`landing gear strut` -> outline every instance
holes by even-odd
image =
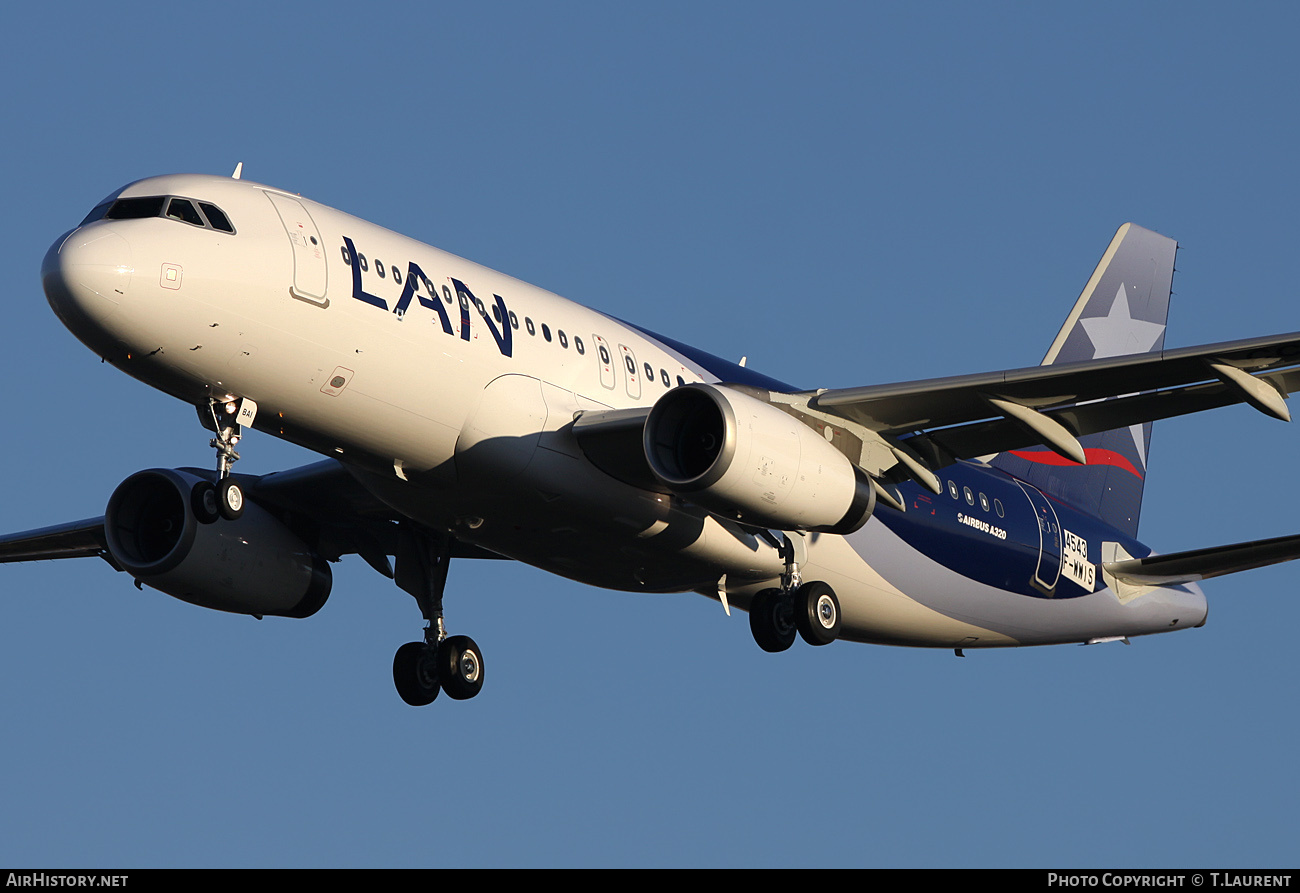
[[[838,638],[842,625],[840,605],[833,589],[823,581],[802,582],[799,566],[807,557],[802,535],[793,540],[785,534],[781,546],[786,565],[781,587],[762,590],[753,597],[749,612],[751,632],[756,642],[763,650],[774,653],[790,649],[797,634],[811,645],[818,646],[829,644]]]
[[[397,560],[395,577],[397,585],[415,598],[427,623],[424,632],[424,641],[407,643],[397,650],[393,665],[394,681],[399,694],[405,702],[413,706],[423,706],[432,702],[441,690],[453,699],[464,700],[477,696],[483,685],[483,659],[480,649],[470,637],[462,635],[447,636],[444,625],[442,603],[453,542],[451,535],[407,529],[404,534]]]
[[[209,443],[217,452],[217,481],[215,485],[205,481],[196,485],[191,494],[191,503],[196,517],[203,523],[211,523],[219,517],[234,521],[243,515],[244,507],[244,496],[238,483],[230,476],[231,468],[240,457],[234,448],[242,436],[242,426],[253,422],[257,409],[256,402],[246,399],[232,399],[209,398],[207,405],[198,407],[200,421],[217,435]]]

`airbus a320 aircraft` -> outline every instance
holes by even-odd
[[[696,592],[748,610],[752,635],[767,652],[837,640],[953,649],[1104,641],[1200,626],[1208,611],[1198,580],[1299,557],[1300,536],[1157,556],[1136,540],[1152,420],[1243,402],[1287,420],[1285,397],[1300,379],[1300,333],[1166,351],[1164,337],[1176,244],[1130,223],[1119,229],[1039,366],[940,379],[834,390],[799,391],[760,374],[283,190],[234,178],[182,174],[141,180],[114,192],[49,249],[41,269],[44,291],[59,320],[91,350],[127,374],[195,406],[216,452],[215,468],[145,469],[119,484],[100,517],[0,538],[0,561],[97,556],[138,582],[202,607],[254,615],[309,617],[331,593],[330,562],[355,553],[414,597],[427,623],[422,640],[400,646],[393,663],[397,690],[412,705],[477,695],[485,679],[482,654],[469,636],[446,634],[442,595],[451,559],[507,557],[592,585],[634,592]],[[241,433],[250,426],[327,456],[316,464],[258,477],[232,473]]]

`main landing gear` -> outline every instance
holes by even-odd
[[[442,690],[452,699],[465,700],[477,695],[483,686],[483,659],[480,649],[470,637],[461,635],[448,636],[444,629],[442,601],[453,542],[451,535],[407,529],[404,533],[401,551],[397,554],[396,583],[415,598],[427,623],[423,641],[407,643],[397,650],[393,664],[394,683],[401,698],[411,706],[423,706],[432,702]]]
[[[750,628],[755,641],[763,650],[775,653],[791,648],[797,634],[812,646],[830,645],[839,636],[842,624],[840,605],[832,587],[821,581],[802,582],[798,567],[806,556],[801,536],[793,542],[787,534],[782,545],[786,566],[781,587],[762,590],[755,595],[749,609]]]

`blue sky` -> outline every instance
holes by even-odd
[[[385,4],[185,7],[70,3],[8,12],[3,74],[5,213],[0,217],[5,414],[0,529],[20,530],[98,514],[118,481],[140,468],[212,462],[193,411],[100,364],[50,314],[36,276],[45,248],[109,191],[142,176],[179,171],[244,174],[330,204],[808,388],[859,385],[1036,364],[1117,226],[1130,219],[1180,240],[1167,346],[1300,330],[1295,294],[1297,13],[1284,4],[896,4],[454,4],[415,12]],[[308,621],[223,616],[144,591],[97,560],[0,567],[0,864],[63,866],[713,866],[1292,866],[1297,841],[1296,568],[1281,566],[1213,582],[1206,628],[1119,645],[969,653],[838,645],[768,656],[752,643],[745,620],[700,597],[606,594],[508,562],[454,565],[446,599],[453,631],[471,633],[485,650],[486,686],[478,700],[408,709],[391,689],[391,654],[421,628],[414,602],[355,558],[336,566],[332,600]],[[1239,407],[1155,426],[1141,536],[1165,551],[1298,532],[1300,430]],[[311,462],[311,455],[256,433],[241,443],[243,473]]]

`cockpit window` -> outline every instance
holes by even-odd
[[[90,211],[81,222],[83,226],[88,223],[101,219],[106,215],[110,207],[114,204],[114,200],[110,199],[98,205]]]
[[[225,214],[217,207],[209,203],[200,202],[199,205],[212,227],[222,232],[233,233],[234,230]]]
[[[108,219],[127,219],[146,218],[160,216],[165,198],[164,196],[151,196],[147,197],[117,199],[104,216]]]
[[[179,198],[173,198],[168,202],[167,217],[185,222],[200,227],[204,227],[204,221],[190,201]]]
[[[227,216],[217,206],[204,202],[196,202],[187,198],[163,196],[122,198],[106,201],[95,207],[82,222],[81,226],[100,219],[131,219],[161,217],[178,220],[194,226],[234,234],[235,230]],[[196,207],[203,209],[202,215]]]

